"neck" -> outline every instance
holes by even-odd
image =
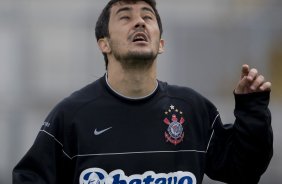
[[[108,83],[113,90],[120,94],[129,98],[141,98],[149,95],[154,92],[157,86],[156,73],[156,62],[154,62],[152,66],[150,68],[142,69],[126,69],[122,68],[122,66],[117,63],[113,63],[109,64],[108,69]]]

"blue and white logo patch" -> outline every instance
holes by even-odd
[[[91,171],[87,172],[89,171],[85,172],[85,174],[83,174],[83,179],[82,177],[83,181],[81,182],[80,180],[80,183],[87,184],[103,184],[105,183],[104,180],[105,179],[104,174],[97,171],[95,172]],[[80,178],[82,176],[81,174]]]
[[[190,172],[185,172],[181,171],[169,173],[160,173],[156,174],[156,173],[152,171],[148,171],[141,175],[139,174],[135,174],[130,176],[126,176],[123,170],[115,170],[109,173],[109,174],[105,171],[103,169],[97,168],[90,168],[85,170],[80,174],[80,176],[79,180],[80,184],[196,184],[196,178],[194,174]]]

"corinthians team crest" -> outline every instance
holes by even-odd
[[[184,137],[183,126],[183,122],[184,124],[185,120],[183,117],[183,112],[176,108],[172,105],[170,105],[170,108],[165,112],[166,116],[166,118],[162,121],[167,125],[168,125],[167,131],[165,133],[165,137],[167,141],[175,145],[176,145],[183,141]]]

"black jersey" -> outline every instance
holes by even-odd
[[[236,120],[234,125],[222,125],[217,109],[211,102],[190,88],[169,85],[158,80],[158,87],[154,93],[141,99],[132,99],[124,97],[114,92],[107,84],[104,76],[98,80],[71,95],[58,104],[47,117],[32,147],[15,168],[13,172],[13,183],[44,183],[53,184],[57,183],[102,184],[188,184],[202,183],[204,172],[213,179],[231,183],[257,183],[261,175],[265,170],[272,156],[272,134],[269,111],[267,107],[269,99],[269,93],[267,92],[244,95],[235,95],[236,103],[235,112]]]

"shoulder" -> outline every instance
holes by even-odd
[[[168,96],[175,98],[180,98],[188,100],[206,100],[206,98],[201,94],[197,91],[191,88],[186,86],[174,85],[169,84],[166,82],[159,81],[159,83],[163,91],[165,91]]]
[[[213,103],[199,92],[189,87],[177,85],[172,85],[165,82],[159,81],[160,86],[162,90],[163,91],[164,91],[169,98],[177,99],[183,101],[188,104],[193,106],[193,107],[198,109],[206,110],[210,111],[210,110],[214,111],[218,111],[217,110]]]
[[[103,93],[104,88],[103,87],[101,79],[98,79],[92,83],[74,92],[70,95],[59,102],[52,110],[48,116],[46,121],[51,121],[49,120],[55,118],[62,116],[66,119],[72,118],[79,109],[91,102],[94,101],[100,97]]]

